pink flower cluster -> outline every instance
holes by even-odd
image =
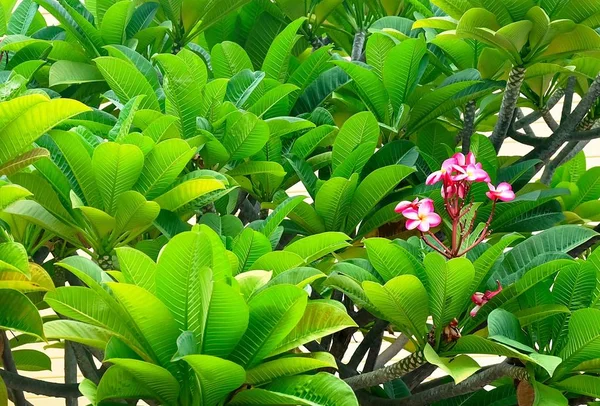
[[[448,237],[449,247],[438,239],[431,229],[441,224],[441,218],[434,210],[433,200],[427,198],[420,200],[418,198],[413,201],[402,201],[396,206],[395,211],[401,214],[407,219],[405,227],[409,230],[419,229],[425,243],[448,258],[458,257],[464,255],[487,237],[490,233],[489,229],[496,205],[498,200],[506,202],[513,200],[515,195],[510,184],[503,182],[496,186],[492,185],[489,174],[484,170],[482,164],[476,161],[474,154],[470,152],[466,156],[461,153],[457,153],[443,162],[441,168],[427,177],[426,184],[430,186],[442,181],[441,194],[444,200],[444,205],[452,224],[452,233]],[[466,200],[472,185],[477,182],[487,182],[489,191],[485,194],[493,201],[491,213],[483,229],[472,244],[467,247],[463,247],[463,243],[468,235],[472,232],[476,216],[467,216],[473,207],[473,203]]]
[[[510,184],[504,182],[495,187],[490,182],[491,180],[487,172],[483,169],[482,164],[477,162],[473,153],[469,152],[466,156],[461,153],[456,153],[450,158],[444,161],[440,170],[432,173],[426,180],[426,185],[434,185],[440,181],[444,181],[441,192],[444,199],[456,196],[461,199],[465,199],[471,183],[476,182],[486,182],[490,191],[485,194],[492,200],[510,201],[514,199],[515,195]]]

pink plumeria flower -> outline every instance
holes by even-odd
[[[423,232],[428,232],[430,228],[438,226],[441,222],[441,218],[438,214],[434,212],[434,207],[432,199],[425,199],[419,203],[418,210],[412,209],[409,208],[402,212],[402,215],[407,218],[406,227],[409,230],[417,229]]]
[[[455,164],[461,166],[473,165],[476,164],[476,160],[475,155],[471,152],[469,152],[466,156],[462,153],[458,152],[459,153],[455,153],[451,159],[453,159],[456,161]]]
[[[471,317],[475,317],[480,309],[491,299],[502,291],[502,287],[500,281],[497,281],[497,289],[493,291],[487,290],[485,293],[477,292],[474,293],[471,298],[472,301],[476,306],[471,310],[470,315]]]
[[[515,195],[510,184],[506,182],[501,182],[496,188],[490,183],[488,183],[489,192],[486,192],[486,196],[492,200],[500,200],[504,202],[511,201],[515,199]]]
[[[442,164],[441,169],[432,173],[427,177],[426,182],[427,185],[432,185],[438,182],[451,173],[454,167],[457,163],[456,159],[453,157],[445,160]]]
[[[411,209],[418,210],[419,204],[419,200],[417,197],[416,199],[411,202],[412,201],[403,201],[399,202],[395,208],[395,212],[397,213],[401,213],[407,209]]]
[[[490,178],[486,171],[482,167],[480,163],[475,164],[470,164],[464,167],[456,165],[455,164],[454,168],[458,173],[451,178],[455,181],[467,180],[473,182],[483,182],[481,181],[489,182]]]

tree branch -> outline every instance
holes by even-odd
[[[356,349],[354,353],[348,363],[347,366],[353,369],[357,369],[360,363],[369,350],[372,344],[381,334],[387,326],[389,322],[381,320],[377,320],[371,329],[365,334],[363,339]]]
[[[573,101],[574,91],[576,83],[576,79],[575,76],[570,76],[567,80],[567,85],[565,89],[565,96],[563,104],[563,107],[561,115],[561,123],[568,118],[569,115],[571,114]]]
[[[45,396],[62,398],[73,397],[78,397],[82,396],[78,388],[78,384],[66,384],[47,382],[22,376],[15,373],[0,369],[0,376],[4,381],[7,387],[12,389],[36,394]]]
[[[452,382],[429,389],[401,399],[387,399],[375,397],[363,391],[358,391],[356,394],[362,406],[427,406],[439,401],[470,393],[482,388],[496,380],[505,377],[511,377],[517,380],[527,380],[529,377],[527,372],[524,368],[516,366],[503,362],[478,372],[457,385]]]
[[[380,369],[355,376],[345,379],[346,383],[355,390],[376,386],[393,380],[401,377],[405,374],[415,369],[424,363],[425,359],[422,352],[418,351],[396,363]]]
[[[366,33],[363,31],[359,31],[355,33],[352,49],[351,58],[352,61],[357,61],[362,60],[363,50],[366,38]]]
[[[507,135],[509,129],[512,123],[515,110],[520,93],[521,86],[525,76],[525,67],[514,66],[510,71],[503,97],[496,125],[490,139],[497,153],[499,151]]]
[[[74,351],[70,342],[65,342],[64,357],[64,368],[65,384],[77,384],[77,360]],[[77,397],[72,397],[70,396],[65,399],[66,406],[77,406]]]
[[[9,340],[5,331],[0,329],[0,339],[2,342],[2,361],[5,369],[18,376],[16,365],[13,358]],[[11,387],[5,382],[7,387],[12,388],[12,395],[16,406],[26,406],[26,401],[24,396],[23,391],[16,388]]]
[[[524,117],[515,122],[514,127],[517,130],[525,126],[533,123],[542,117],[543,114],[550,111],[560,100],[564,95],[565,89],[561,88],[556,90],[548,100],[547,104],[540,110],[536,110]]]
[[[409,340],[408,336],[401,334],[396,340],[379,355],[376,361],[374,368],[376,370],[381,368],[402,350],[408,342]]]
[[[474,125],[476,109],[476,103],[473,99],[466,104],[464,113],[463,128],[459,133],[459,139],[462,144],[462,153],[466,154],[470,151],[471,138],[475,130]]]

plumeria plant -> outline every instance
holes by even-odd
[[[433,199],[426,198],[419,200],[418,198],[411,202],[407,201],[402,201],[396,206],[395,211],[401,214],[407,219],[405,227],[409,230],[417,229],[421,233],[423,241],[429,246],[449,259],[463,256],[474,248],[491,234],[490,225],[494,214],[497,201],[508,202],[514,200],[515,195],[510,184],[502,181],[497,187],[492,184],[490,177],[480,162],[476,162],[475,155],[470,151],[466,156],[461,153],[457,153],[443,162],[441,168],[428,176],[426,180],[426,185],[434,185],[442,181],[441,193],[444,203],[444,207],[452,223],[449,247],[443,243],[431,229],[440,225],[442,221],[441,216],[435,212]],[[488,219],[475,240],[463,249],[463,242],[472,234],[476,218],[473,212],[474,203],[469,193],[473,184],[479,182],[487,182],[489,190],[486,195],[492,202],[492,209]]]

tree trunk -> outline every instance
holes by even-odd
[[[509,129],[512,122],[515,110],[520,93],[521,86],[525,76],[526,69],[523,67],[513,67],[509,74],[497,122],[491,137],[491,141],[497,153],[499,151],[507,135]]]
[[[466,154],[470,151],[471,139],[475,129],[474,124],[476,109],[476,101],[472,100],[466,103],[464,114],[464,126],[459,135],[462,145],[462,153]]]
[[[9,341],[5,331],[0,329],[0,339],[2,342],[2,359],[5,370],[12,373],[17,374],[17,370],[12,354]],[[12,388],[12,394],[14,401],[16,406],[26,406],[26,401],[22,390]],[[8,388],[11,388],[8,384],[7,385]]]
[[[366,33],[363,31],[359,31],[355,33],[352,50],[351,59],[353,61],[357,61],[361,60],[364,46],[366,38]]]
[[[423,353],[418,351],[396,363],[378,370],[355,376],[345,380],[350,387],[355,390],[376,386],[393,380],[399,378],[423,364],[425,360]]]

